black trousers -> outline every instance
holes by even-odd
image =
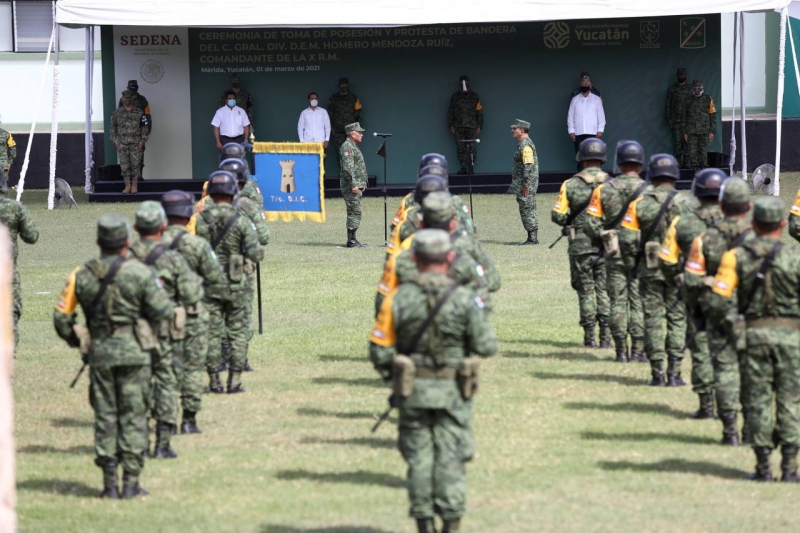
[[[587,134],[587,135],[575,135],[574,146],[575,152],[577,155],[581,142],[589,138],[593,138],[597,135],[592,135]],[[580,171],[584,168],[581,162],[578,162],[577,167],[578,171]]]

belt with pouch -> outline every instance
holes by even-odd
[[[119,334],[135,334],[134,325],[130,324],[118,326],[114,328],[112,334],[115,336]]]
[[[426,379],[438,379],[443,380],[447,379],[452,380],[456,378],[456,369],[448,367],[442,367],[438,369],[423,367],[416,367],[415,378]]]
[[[752,320],[746,320],[746,328],[773,328],[780,327],[800,330],[800,318],[796,317],[765,317]]]

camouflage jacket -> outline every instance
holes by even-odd
[[[691,89],[688,83],[681,84],[676,82],[669,87],[666,96],[666,119],[670,125],[682,124],[684,118],[686,105],[689,99],[693,97]]]
[[[691,209],[689,202],[684,202],[684,212],[674,219],[663,240],[659,256],[661,269],[666,279],[671,280],[683,272],[685,259],[689,256],[693,241],[711,226],[720,221],[724,215],[717,203],[705,204]]]
[[[240,195],[248,198],[252,201],[258,206],[260,206],[263,208],[264,203],[263,200],[263,196],[257,181],[251,178],[250,180],[249,178],[240,191]]]
[[[463,359],[471,354],[476,354],[484,357],[493,355],[498,350],[498,342],[494,332],[486,319],[481,300],[472,292],[463,287],[458,287],[452,294],[420,338],[414,338],[419,328],[446,290],[455,282],[443,274],[424,273],[411,282],[402,285],[384,300],[370,336],[370,358],[374,366],[384,379],[389,379],[392,371],[392,358],[398,353],[409,355],[418,369],[457,368]],[[460,394],[455,379],[437,379],[415,378],[412,395],[403,402],[403,408],[447,409],[460,400]]]
[[[585,229],[586,233],[597,246],[601,243],[601,230],[619,229],[619,226],[611,227],[615,220],[621,220],[622,211],[629,199],[636,200],[632,196],[645,182],[636,174],[621,174],[596,188],[592,194],[592,198],[587,209],[587,223]],[[618,232],[621,252],[624,257],[628,262],[632,269],[632,261],[636,251],[636,235],[632,232],[623,232]]]
[[[525,137],[520,142],[513,157],[512,176],[512,184],[509,192],[520,195],[523,188],[529,188],[529,194],[535,194],[538,187],[539,173],[538,159],[535,147],[530,137]]]
[[[117,142],[124,145],[132,144],[136,144],[147,141],[150,131],[150,126],[145,114],[139,108],[135,107],[129,111],[123,107],[118,109],[112,114],[110,129],[110,138],[112,143]]]
[[[572,228],[576,238],[569,238],[568,253],[572,255],[595,254],[599,252],[598,247],[593,245],[592,239],[585,232],[585,228],[588,222],[587,210],[594,190],[608,179],[608,175],[600,168],[586,168],[563,183],[558,197],[551,213],[551,220],[558,225]]]
[[[457,128],[470,128],[474,129],[483,127],[483,108],[478,94],[471,90],[466,93],[459,91],[454,93],[451,98],[447,116],[449,126]]]
[[[245,259],[257,263],[263,258],[263,251],[259,243],[256,229],[252,222],[245,217],[239,215],[238,219],[232,225],[215,248],[219,263],[227,277],[229,291],[236,291],[245,289],[246,277],[243,272]],[[196,218],[196,234],[212,244],[231,218],[239,213],[231,204],[217,204],[211,203]]]
[[[327,109],[331,124],[332,133],[345,134],[345,127],[355,122],[360,122],[362,106],[358,97],[352,93],[342,94],[339,91],[330,97]]]
[[[270,235],[270,230],[267,224],[263,208],[241,193],[235,197],[232,205],[249,220],[251,221],[256,229],[258,240],[260,245],[264,246],[269,243]]]
[[[699,97],[693,96],[685,102],[684,118],[682,122],[684,133],[689,134],[712,134],[716,132],[716,116],[717,111],[713,100],[710,95],[705,94]]]
[[[790,216],[788,217],[789,231],[790,235],[796,240],[800,241],[800,191],[799,189],[790,210]]]
[[[420,229],[420,225],[422,221],[422,211],[420,206],[415,202],[412,193],[408,206],[402,205],[394,217],[398,222],[394,225],[394,219],[389,242],[387,245],[387,253],[391,253],[393,249],[398,248],[400,244]],[[464,230],[471,236],[475,234],[475,227],[468,208],[459,197],[452,195],[452,201],[455,214],[454,218],[459,223],[459,228]],[[403,217],[398,220],[397,215]]]
[[[56,305],[53,317],[56,333],[71,346],[77,347],[80,343],[72,328],[77,322],[77,304],[81,305],[92,340],[92,348],[88,362],[92,367],[103,368],[119,366],[142,366],[151,364],[151,351],[142,349],[133,331],[133,327],[138,319],[145,319],[154,325],[173,317],[173,306],[158,279],[150,269],[134,258],[125,260],[97,306],[89,309],[100,289],[102,280],[108,273],[112,264],[120,256],[116,255],[104,255],[97,259],[91,260],[71,273]]]
[[[227,299],[227,279],[218,263],[216,255],[206,240],[190,233],[181,225],[174,224],[169,226],[162,236],[162,243],[171,248],[177,236],[184,234],[174,249],[183,256],[189,267],[193,272],[202,278],[205,299]]]
[[[250,93],[245,90],[240,88],[238,92],[234,88],[224,89],[220,96],[219,101],[220,107],[224,107],[227,104],[226,99],[226,93],[233,90],[236,94],[236,98],[237,106],[245,110],[249,120],[252,124],[253,118],[253,105]]]
[[[162,283],[167,296],[175,306],[186,307],[192,306],[203,299],[204,293],[203,289],[202,278],[192,271],[185,259],[177,251],[169,250],[161,241],[147,240],[140,240],[130,245],[129,254],[150,268]],[[157,245],[164,246],[165,250],[155,261],[152,265],[145,264],[145,259]]]
[[[0,224],[6,227],[9,232],[13,247],[13,258],[15,267],[18,255],[18,237],[28,244],[35,244],[39,238],[39,232],[28,209],[21,203],[6,197],[0,194]]]
[[[137,96],[133,100],[133,105],[134,109],[139,108],[147,120],[142,122],[143,126],[146,125],[148,129],[148,136],[152,129],[152,123],[151,112],[149,107],[149,103],[145,97],[137,93]],[[124,107],[121,97],[118,103],[118,109]]]
[[[16,143],[11,133],[1,128],[0,129],[0,167],[6,172],[8,172],[10,166],[15,160],[17,153]]]
[[[353,187],[366,188],[368,179],[364,158],[356,143],[348,137],[341,146],[339,152],[341,172],[340,173],[340,186],[344,189],[352,189]]]

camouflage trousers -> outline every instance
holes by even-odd
[[[208,347],[209,325],[209,314],[205,306],[200,306],[200,313],[187,315],[186,328],[186,334],[181,355],[180,373],[178,377],[181,405],[183,411],[198,412],[202,410],[202,395],[204,388],[204,377]]]
[[[708,340],[708,349],[710,354],[717,355],[713,361],[714,381],[713,387],[715,394],[718,414],[720,418],[734,415],[738,412],[740,403],[746,398],[746,388],[740,372],[740,355],[733,344],[728,341],[724,333],[713,328],[709,327],[707,334]]]
[[[654,362],[663,361],[666,356],[680,360],[683,358],[683,350],[686,340],[686,313],[684,304],[675,302],[681,298],[677,286],[655,277],[643,277],[638,280],[643,310],[645,349],[649,359]],[[666,340],[664,333],[664,321],[665,317],[667,324]],[[630,285],[637,284],[635,279]]]
[[[711,353],[709,343],[708,325],[699,324],[689,316],[687,322],[687,335],[693,339],[689,346],[692,362],[692,372],[691,379],[693,391],[698,394],[709,393],[714,391],[714,366],[711,360]],[[698,326],[707,328],[706,329],[695,332]]]
[[[470,432],[471,404],[462,402],[452,409],[400,409],[399,422],[399,449],[408,465],[407,478],[407,487],[410,503],[410,515],[415,518],[429,518],[437,514],[444,519],[455,519],[465,515],[467,481],[464,463],[472,458],[474,451],[474,440]]]
[[[596,254],[569,255],[570,265],[571,285],[578,295],[581,326],[592,326],[597,322],[604,324],[609,324],[610,306],[610,301],[607,290],[605,262],[602,258],[592,266],[597,256]]]
[[[177,425],[178,411],[178,377],[182,372],[182,342],[174,342],[169,339],[169,335],[161,334],[159,338],[161,349],[153,351],[152,366],[151,415],[155,420]]]
[[[23,305],[22,295],[21,278],[19,271],[15,263],[13,273],[13,282],[12,280],[14,301],[13,308],[13,330],[15,345],[15,350],[19,342],[19,332],[18,325],[22,315]]]
[[[535,187],[530,190],[527,198],[524,197],[521,192],[517,194],[516,199],[519,206],[519,211],[524,229],[529,232],[538,230],[538,226]]]
[[[675,123],[671,128],[673,147],[673,154],[681,167],[685,166],[688,161],[689,157],[687,142],[683,136],[683,126],[679,123]]]
[[[256,290],[256,265],[247,261],[245,265],[245,269],[247,278],[244,290],[246,301],[247,299],[246,312],[246,326],[247,342],[251,341],[254,335],[253,314],[253,307],[255,302]]]
[[[124,471],[137,475],[142,470],[144,463],[144,454],[148,446],[148,431],[147,418],[151,371],[150,366],[120,366],[108,368],[90,368],[90,401],[95,413],[95,422],[94,426],[95,440],[96,465],[101,467],[112,462],[122,465]]]
[[[458,159],[461,164],[462,168],[469,168],[471,163],[470,158],[470,144],[460,142],[463,140],[476,139],[476,128],[455,128],[455,136]],[[472,162],[477,161],[477,145],[471,142],[473,158],[472,157]]]
[[[607,288],[610,301],[611,331],[614,338],[625,338],[629,335],[633,338],[644,338],[644,317],[638,283],[633,282],[628,286],[627,279],[629,268],[621,258],[615,257],[606,261]]]
[[[707,155],[710,143],[708,134],[688,134],[688,140],[687,147],[691,168],[696,170],[706,168],[708,159]]]
[[[798,447],[800,443],[800,331],[786,327],[752,328],[748,327],[746,331],[747,346],[742,369],[747,386],[746,409],[748,426],[752,434],[754,447],[774,448],[778,445]]]
[[[359,228],[362,217],[362,212],[361,203],[362,193],[360,190],[356,195],[349,189],[341,186],[341,192],[345,201],[347,216],[346,227],[348,231],[354,231]]]
[[[135,182],[141,179],[142,166],[143,160],[143,150],[139,149],[138,143],[134,144],[121,144],[118,153],[118,157],[122,175],[126,184],[131,180]]]
[[[217,372],[223,362],[222,345],[225,333],[230,344],[230,359],[229,364],[231,372],[242,372],[247,355],[248,342],[247,335],[247,308],[250,304],[244,290],[237,290],[230,294],[231,299],[226,301],[210,300],[208,307],[209,311],[208,350],[206,362],[208,372]]]

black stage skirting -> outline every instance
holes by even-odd
[[[56,172],[56,176],[65,180],[72,186],[82,186],[85,182],[84,170],[85,162],[85,150],[84,141],[85,137],[83,132],[58,133]],[[28,169],[26,176],[25,188],[34,189],[46,189],[49,185],[50,164],[49,159],[51,137],[50,133],[34,133]],[[13,136],[17,144],[17,157],[11,170],[9,183],[14,186],[18,183],[30,134],[24,133],[14,133]],[[93,139],[95,155],[95,168],[104,165],[103,132],[93,133]]]
[[[750,120],[746,121],[747,157],[748,171],[752,171],[759,166],[766,163],[775,165],[776,145],[776,119],[771,120]],[[800,119],[784,119],[782,126],[781,157],[781,171],[800,171],[800,151],[797,147],[800,143]],[[724,152],[729,155],[730,149],[731,121],[723,121],[722,126],[723,134],[722,143]],[[737,149],[735,169],[741,169],[742,145],[740,135],[740,121],[736,121],[735,130]]]

